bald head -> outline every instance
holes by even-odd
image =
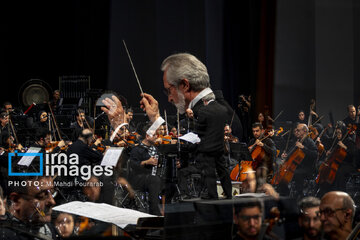
[[[339,191],[332,191],[327,193],[322,197],[321,202],[321,203],[328,202],[333,202],[339,206],[340,207],[345,209],[343,210],[351,210],[351,214],[352,220],[353,220],[355,213],[355,204],[353,200],[349,195],[348,193]]]
[[[295,129],[294,133],[297,138],[299,139],[305,137],[306,134],[307,136],[308,132],[308,128],[306,124],[299,123]]]

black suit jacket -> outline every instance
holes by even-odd
[[[216,152],[220,152],[224,150],[224,128],[227,118],[226,109],[221,105],[215,101],[211,101],[206,107],[200,99],[195,105],[192,109],[194,113],[195,123],[195,131],[198,135],[201,140],[197,148],[197,151],[207,153]]]

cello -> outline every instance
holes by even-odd
[[[302,161],[305,157],[305,155],[303,151],[295,145],[289,152],[289,153],[287,157],[277,173],[274,175],[271,181],[271,185],[272,184],[278,185],[281,181],[287,184],[291,181],[294,175],[296,168],[300,165]],[[299,142],[302,143],[308,136],[308,134],[304,135]]]
[[[341,147],[336,144],[337,142],[345,140],[349,133],[356,130],[356,125],[352,125],[344,136],[340,139],[335,138],[329,151],[330,153],[324,161],[320,166],[319,168],[319,172],[316,178],[316,182],[317,184],[321,184],[325,182],[331,184],[334,182],[338,168],[343,161],[347,155],[347,153],[345,149]],[[335,140],[340,140],[338,141]]]

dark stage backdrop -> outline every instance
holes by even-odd
[[[154,95],[158,100],[162,109],[166,108],[170,113],[174,114],[176,109],[167,102],[166,96],[162,92],[162,74],[160,67],[162,60],[169,55],[178,52],[191,52],[207,65],[213,89],[222,89],[225,98],[235,108],[239,94],[255,94],[259,50],[260,14],[261,1],[241,1],[240,6],[233,1],[211,0],[194,1],[190,0],[178,1],[155,0],[151,1],[119,1],[113,0],[111,4],[111,18],[108,89],[114,90],[128,99],[129,103],[138,106],[140,91],[138,87],[123,45],[122,40],[126,41],[144,91]]]
[[[59,85],[59,76],[68,75],[91,75],[91,88],[105,88],[107,79],[109,22],[109,1],[105,0],[97,1],[93,0],[81,1],[77,0],[67,1],[56,0],[52,1],[38,0],[40,1],[5,1],[1,2],[0,27],[0,63],[1,93],[0,98],[1,102],[9,100],[18,106],[18,97],[20,86],[31,79],[40,79],[47,82],[54,91]]]
[[[91,79],[91,88],[117,92],[128,100],[129,105],[138,106],[140,92],[122,43],[123,38],[127,44],[144,91],[154,95],[159,100],[162,110],[167,109],[171,115],[175,113],[175,108],[170,105],[162,91],[162,77],[160,69],[161,61],[168,55],[178,52],[188,52],[194,54],[207,65],[213,89],[220,89],[232,107],[236,107],[239,95],[264,95],[272,94],[272,84],[268,84],[266,88],[256,87],[260,84],[258,75],[259,59],[263,61],[261,67],[271,66],[268,61],[272,56],[259,58],[259,56],[270,55],[268,49],[272,47],[265,44],[260,48],[260,38],[264,41],[271,40],[271,34],[263,30],[266,22],[272,24],[266,11],[274,11],[268,5],[266,0],[244,0],[239,4],[234,1],[212,0],[191,1],[193,0],[175,1],[158,0],[140,1],[93,0],[83,1],[45,1],[26,1],[20,4],[12,1],[2,2],[0,28],[1,33],[0,44],[0,75],[3,88],[0,98],[1,102],[8,100],[18,106],[19,87],[31,79],[40,79],[47,82],[53,90],[58,88],[60,75],[89,75]],[[265,98],[259,103],[254,101],[253,109],[257,109],[267,99],[271,108],[271,98]],[[266,70],[260,77],[266,79],[270,74]]]

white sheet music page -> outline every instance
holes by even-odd
[[[16,164],[25,166],[29,167],[32,162],[35,158],[37,156],[24,156],[19,160],[20,161]],[[41,148],[31,147],[27,150],[26,154],[27,153],[39,153],[41,150]]]
[[[116,207],[108,204],[102,203],[84,202],[76,201],[66,203],[59,206],[54,207],[53,210],[63,212],[65,212],[94,219],[105,222],[115,224],[121,228],[125,228],[129,224],[136,225],[139,218],[148,217],[157,217],[159,216],[152,215],[134,210]]]
[[[199,143],[201,141],[197,134],[193,133],[194,132],[190,132],[180,137],[179,138],[179,139],[187,141],[194,144],[197,143]]]
[[[122,147],[110,147],[106,152],[102,160],[101,165],[102,166],[116,166],[119,159],[122,153],[124,148]]]

